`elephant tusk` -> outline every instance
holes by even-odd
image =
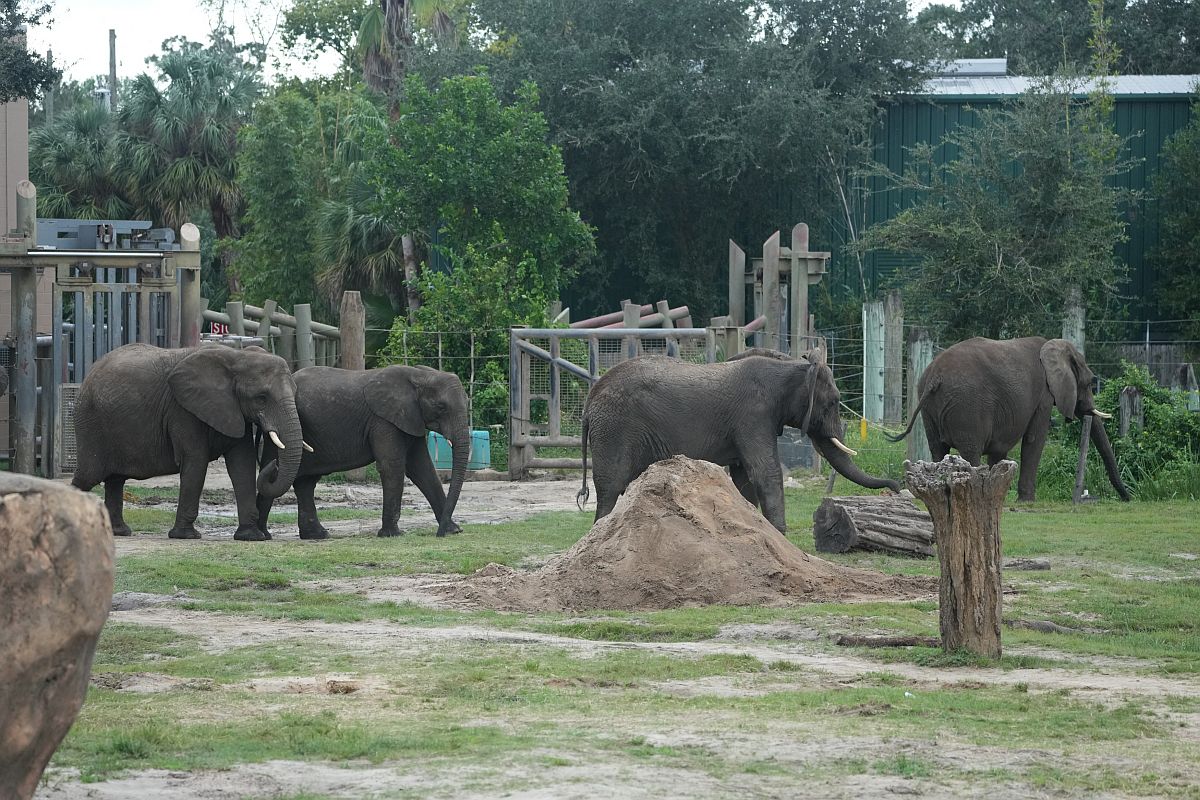
[[[858,452],[848,447],[837,438],[834,436],[831,440],[832,444],[847,455],[854,456],[858,455]]]
[[[303,448],[308,452],[312,453],[315,452],[311,446],[306,442],[302,441]]]
[[[1096,416],[1103,420],[1108,420],[1112,418],[1112,415],[1101,411],[1095,408],[1092,413]]]
[[[280,450],[285,450],[286,448],[284,444],[278,436],[278,434],[274,431],[270,431],[269,436],[275,446]]]

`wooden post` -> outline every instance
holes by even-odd
[[[342,296],[340,308],[341,352],[341,365],[342,369],[365,370],[365,308],[359,291],[345,291]]]
[[[793,226],[791,240],[791,262],[789,279],[790,311],[790,348],[788,352],[794,357],[800,357],[808,348],[808,338],[811,328],[809,317],[808,288],[808,260],[805,256],[809,251],[809,231],[807,223],[798,223]]]
[[[276,352],[273,337],[271,331],[272,325],[271,318],[276,313],[277,305],[276,301],[268,299],[264,301],[262,318],[258,332],[263,341],[263,348],[272,353]]]
[[[628,329],[638,329],[640,324],[641,310],[641,305],[628,302],[623,305],[623,326]],[[625,339],[626,359],[632,359],[638,357],[638,341],[636,337],[628,336]]]
[[[739,326],[746,324],[745,313],[745,273],[746,257],[744,251],[731,239],[729,243],[729,261],[728,284],[729,316],[731,323]]]
[[[35,473],[36,449],[35,419],[37,402],[36,336],[37,268],[31,265],[13,268],[11,276],[11,318],[15,344],[12,393],[15,399],[15,417],[11,422],[12,459],[10,463],[12,471],[31,475]],[[16,210],[17,228],[31,250],[35,246],[37,238],[36,208],[37,192],[33,183],[22,179],[16,186]],[[91,325],[90,316],[83,324]]]
[[[1085,353],[1085,334],[1086,312],[1082,299],[1081,288],[1076,284],[1068,290],[1067,302],[1062,327],[1062,338],[1074,344],[1081,354]]]
[[[1092,419],[1091,415],[1083,415],[1081,419],[1082,427],[1080,443],[1080,450],[1077,464],[1076,479],[1073,494],[1073,503],[1077,505],[1083,501],[1087,457],[1090,443],[1091,423]]]
[[[294,309],[294,315],[296,319],[296,364],[298,369],[315,366],[315,352],[312,329],[311,304],[297,304]]]
[[[776,231],[763,245],[763,276],[762,285],[764,313],[766,317],[764,327],[765,347],[776,350],[780,349],[782,314],[782,300],[780,294],[780,273],[779,264],[781,247],[780,242],[780,232]]]
[[[662,322],[661,327],[665,329],[673,329],[675,326],[673,321],[670,316],[670,311],[669,302],[665,300],[657,301],[656,307],[659,313],[662,317]]]
[[[884,401],[883,419],[886,423],[895,424],[903,422],[903,329],[904,313],[902,297],[899,290],[888,291],[883,305],[884,321]]]
[[[1141,392],[1139,388],[1132,386],[1125,386],[1120,393],[1119,402],[1119,437],[1127,437],[1131,430],[1138,431],[1142,430],[1144,426],[1144,416]]]
[[[884,410],[884,317],[882,301],[864,302],[862,309],[863,331],[863,417],[872,422],[882,422]]]
[[[278,346],[278,354],[289,364],[289,368],[294,371],[298,368],[296,362],[296,341],[295,330],[292,326],[285,324],[281,321],[279,324],[280,330],[280,334]]]
[[[180,269],[180,346],[185,347],[197,347],[201,340],[201,331],[203,326],[202,311],[208,306],[201,304],[200,269]],[[180,229],[180,243],[182,251],[200,251],[200,235],[197,226],[191,223],[184,223]]]
[[[939,611],[942,648],[948,652],[963,650],[990,658],[1001,656],[1001,618],[1002,606],[1000,512],[1016,472],[1016,462],[1004,460],[995,465],[974,467],[959,456],[949,455],[939,463],[905,461],[907,487],[924,502],[932,518],[940,566]]]
[[[933,360],[933,345],[927,330],[919,328],[912,331],[909,344],[908,400],[908,418],[912,417],[919,402],[918,384],[921,376]],[[930,461],[931,455],[923,421],[917,418],[907,439],[907,458],[911,461]]]
[[[243,303],[240,301],[228,301],[226,304],[226,313],[230,321],[230,332],[232,335],[245,336],[244,311]]]
[[[509,454],[508,465],[509,480],[522,480],[527,474],[526,452],[522,442],[528,417],[524,410],[526,405],[525,398],[528,391],[528,385],[523,379],[525,374],[522,363],[527,358],[518,346],[518,337],[515,331],[510,331],[510,380],[509,384],[510,402]]]

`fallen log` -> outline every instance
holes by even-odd
[[[888,647],[907,647],[911,646],[930,647],[940,647],[942,641],[936,637],[906,636],[865,636],[844,634],[836,637],[835,644],[839,646]]]
[[[913,557],[928,558],[934,556],[934,537],[932,521],[928,513],[917,507],[910,499],[900,496],[853,496],[849,497],[825,497],[814,514],[814,538],[816,549],[821,552],[841,553],[854,549],[878,551]]]

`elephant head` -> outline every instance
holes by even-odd
[[[425,367],[391,366],[374,372],[365,387],[366,400],[373,413],[390,422],[407,434],[424,439],[427,429],[439,433],[447,440],[453,449],[451,480],[442,521],[437,534],[442,536],[451,531],[452,519],[465,477],[471,444],[470,423],[466,394],[457,375]]]
[[[1071,420],[1080,417],[1091,419],[1091,438],[1095,443],[1102,457],[1110,481],[1122,499],[1128,501],[1130,495],[1122,480],[1112,447],[1102,422],[1112,416],[1097,409],[1092,388],[1095,375],[1087,364],[1085,358],[1073,344],[1063,339],[1054,339],[1046,342],[1040,349],[1039,358],[1045,374],[1045,382],[1055,405],[1066,419]]]
[[[178,404],[222,435],[237,438],[247,434],[249,425],[257,426],[274,441],[281,452],[278,462],[260,472],[258,490],[265,497],[278,498],[292,483],[299,467],[303,446],[301,428],[295,401],[296,386],[285,360],[258,348],[238,351],[217,344],[198,348],[178,362],[167,377],[168,386]]]

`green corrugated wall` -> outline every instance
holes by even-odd
[[[1115,129],[1123,138],[1130,138],[1128,156],[1138,162],[1130,171],[1117,179],[1124,187],[1140,191],[1144,198],[1136,208],[1129,210],[1128,241],[1118,248],[1118,253],[1130,267],[1129,293],[1135,298],[1145,298],[1153,291],[1154,277],[1149,257],[1158,240],[1160,211],[1152,196],[1153,177],[1159,167],[1162,148],[1173,134],[1188,124],[1193,96],[1185,95],[1166,98],[1117,97],[1114,111]],[[920,98],[887,106],[876,135],[876,158],[894,172],[903,173],[910,148],[919,143],[938,144],[946,132],[958,126],[977,124],[977,116],[972,109],[998,104],[1001,98],[973,98],[969,100],[941,99],[936,104]],[[883,180],[873,178],[872,193],[867,211],[868,225],[890,218],[913,201],[912,191],[883,190]],[[906,257],[885,253],[874,253],[867,259],[868,281],[872,289],[878,289],[884,279],[907,261]],[[946,148],[935,153],[942,163],[956,158],[955,148]],[[833,268],[840,271],[853,268],[843,256]]]

